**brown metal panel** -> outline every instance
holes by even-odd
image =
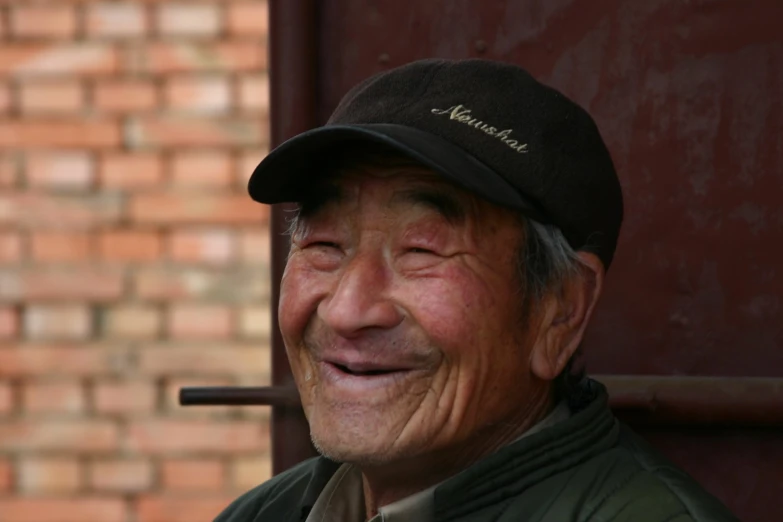
[[[481,0],[431,0],[424,2],[333,0],[320,4],[320,119],[324,119],[349,87],[371,73],[423,57],[485,57],[518,63],[584,105],[595,117],[614,156],[625,192],[627,217],[605,293],[585,343],[588,370],[601,373],[755,377],[783,377],[783,249],[777,244],[783,237],[783,5],[779,0]],[[783,461],[780,432],[744,431],[654,431],[640,425],[643,432],[729,504],[745,520],[773,522],[783,518],[780,496]]]
[[[270,67],[271,137],[274,146],[317,125],[317,61],[316,48],[317,36],[315,0],[271,0],[270,5]],[[309,429],[301,409],[297,404],[289,402],[272,407],[271,433],[273,473],[278,473],[315,454],[310,442]],[[293,389],[293,380],[278,327],[277,308],[281,279],[288,250],[288,240],[284,233],[286,226],[286,205],[274,205],[271,213],[272,327],[272,384]]]

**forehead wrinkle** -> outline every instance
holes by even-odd
[[[402,186],[394,191],[390,204],[408,203],[422,205],[438,213],[449,223],[456,226],[464,226],[476,232],[487,219],[493,220],[487,213],[487,205],[492,208],[496,206],[445,178],[439,173],[423,165],[411,163],[387,165],[359,164],[342,170],[337,180],[344,185],[348,183],[361,184],[362,180],[369,178],[384,180],[399,179]]]
[[[482,199],[467,190],[456,185],[428,167],[413,163],[404,163],[396,164],[392,162],[389,166],[369,163],[361,163],[335,169],[332,175],[321,183],[312,192],[312,203],[303,202],[302,207],[310,207],[313,213],[327,206],[344,203],[355,195],[361,198],[363,182],[369,179],[389,181],[398,180],[400,187],[394,190],[388,203],[389,207],[404,204],[419,205],[434,211],[452,225],[468,225],[471,229],[483,222],[486,209],[480,203]]]
[[[406,205],[423,206],[436,212],[449,222],[456,225],[464,223],[467,217],[467,212],[463,203],[459,197],[451,191],[442,189],[442,187],[434,187],[424,186],[422,187],[413,187],[396,190],[391,198],[390,205],[393,206],[402,204]]]

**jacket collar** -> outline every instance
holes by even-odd
[[[618,424],[608,406],[608,398],[605,387],[596,381],[589,380],[585,385],[593,395],[593,400],[580,411],[574,412],[570,418],[514,443],[483,459],[440,485],[435,491],[435,520],[452,520],[488,506],[502,504],[531,486],[540,482],[553,475],[573,467],[614,446],[618,437]]]
[[[312,508],[315,504],[319,496],[326,486],[328,482],[335,473],[341,464],[328,459],[324,457],[320,457],[315,460],[315,465],[311,473],[310,480],[303,494],[298,516],[298,520],[302,521],[306,520]]]

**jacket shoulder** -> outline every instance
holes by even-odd
[[[617,522],[740,522],[718,499],[709,493],[685,472],[672,464],[642,439],[626,427],[622,426],[617,452],[608,461],[623,470],[615,476],[596,510],[596,520],[610,520]]]
[[[263,516],[263,520],[287,520],[298,505],[317,466],[318,457],[304,461],[243,494],[235,500],[222,512],[215,518],[213,522],[255,522],[259,516]]]

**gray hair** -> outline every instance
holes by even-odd
[[[520,216],[521,225],[523,229],[525,238],[518,256],[518,268],[521,281],[524,285],[524,289],[526,300],[543,298],[549,292],[559,290],[566,281],[581,274],[582,262],[576,251],[568,242],[561,230],[556,226],[542,223]]]
[[[582,277],[583,263],[560,229],[553,225],[548,225],[520,216],[520,222],[524,232],[524,239],[518,253],[517,265],[523,299],[525,317],[529,312],[532,305],[551,292],[558,292],[567,281],[575,277]],[[585,372],[583,368],[577,368],[577,362],[582,353],[580,346],[553,383],[554,401],[566,400],[573,411],[580,410],[589,399],[589,389],[585,384]]]

